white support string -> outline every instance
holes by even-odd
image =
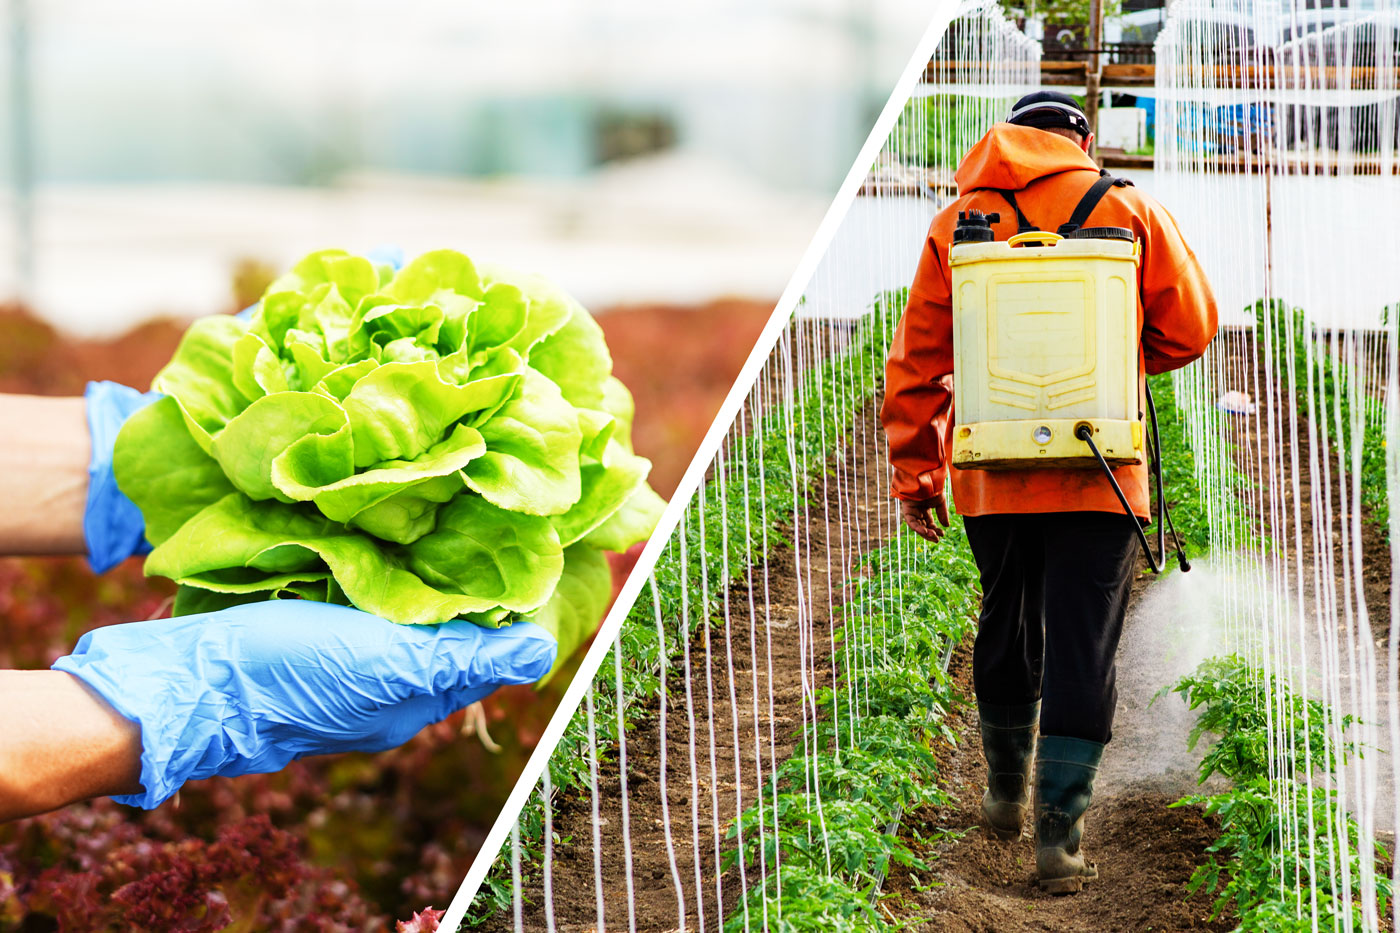
[[[623,692],[622,642],[620,633],[614,640],[613,649],[616,702],[615,712],[617,728],[622,839],[624,851],[624,867],[627,897],[629,933],[637,933],[633,854],[629,803],[628,772],[625,712],[626,704]]]
[[[592,833],[595,905],[596,909],[596,930],[600,933],[606,931],[603,877],[600,796],[598,773],[598,754],[594,705],[594,692],[591,687],[585,693],[584,699],[587,719],[588,757],[590,780],[590,796],[592,808]]]
[[[1331,882],[1280,890],[1319,929],[1334,904],[1338,930],[1379,929],[1374,846],[1382,816],[1396,828],[1395,769],[1383,776],[1375,755],[1344,754],[1348,742],[1379,748],[1383,714],[1394,746],[1397,667],[1388,650],[1384,665],[1372,629],[1376,606],[1367,604],[1365,540],[1381,532],[1364,521],[1365,459],[1387,429],[1394,394],[1395,304],[1400,291],[1392,217],[1400,202],[1397,154],[1396,12],[1390,0],[1364,5],[1343,2],[1324,8],[1299,0],[1252,4],[1178,0],[1157,40],[1157,186],[1210,275],[1228,330],[1202,361],[1177,374],[1174,384],[1196,456],[1198,479],[1207,492],[1226,647],[1258,664],[1270,714],[1270,778],[1285,851],[1297,851],[1307,877]],[[1335,712],[1322,725],[1323,748],[1312,748],[1311,712],[1304,706],[1300,741],[1283,690],[1323,700]],[[1253,415],[1223,415],[1216,403],[1230,390],[1250,392],[1258,408]],[[1227,479],[1238,471],[1249,479],[1244,489],[1233,489]],[[1312,762],[1336,755],[1335,771],[1315,768]],[[1390,474],[1380,484],[1386,497],[1398,487]],[[1291,774],[1289,761],[1307,762],[1303,774]]]
[[[551,783],[550,771],[546,767],[541,776],[541,794],[543,805],[543,838],[542,881],[546,927],[547,933],[555,933],[556,929],[554,915],[553,892],[553,863],[554,851],[553,828],[553,789]],[[513,840],[513,845],[518,845],[518,841]],[[515,830],[518,835],[518,822]]]
[[[667,724],[666,713],[669,694],[666,681],[667,664],[663,663],[658,668],[659,690],[659,724],[658,728],[659,764],[658,780],[662,812],[662,821],[668,865],[677,903],[677,929],[682,933],[686,930],[686,916],[684,886],[678,863],[673,835],[668,790],[667,759]],[[667,646],[659,593],[654,574],[650,579],[659,656],[663,658],[667,657]]]

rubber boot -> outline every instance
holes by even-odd
[[[1080,891],[1084,882],[1098,878],[1097,868],[1087,861],[1080,846],[1084,815],[1092,796],[1093,783],[1105,746],[1101,743],[1060,736],[1040,736],[1036,768],[1036,861],[1040,888],[1054,894],[1068,894]]]
[[[994,835],[1011,841],[1020,837],[1030,797],[1030,783],[1040,705],[1038,701],[1030,704],[1018,705],[979,704],[978,708],[983,748],[988,767],[987,784],[982,803],[983,814]]]

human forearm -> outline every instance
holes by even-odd
[[[90,442],[83,397],[52,398],[20,395],[0,395],[0,554],[85,554],[83,522],[88,485]]]
[[[141,748],[140,728],[117,713],[105,700],[72,675],[57,671],[6,671],[0,671],[0,822],[35,815],[90,797],[140,792]]]
[[[923,501],[942,491],[946,462],[945,437],[952,408],[952,357],[951,308],[918,298],[915,292],[896,329],[885,371],[885,388],[881,417],[888,441],[890,462],[894,469],[891,492],[902,499]]]

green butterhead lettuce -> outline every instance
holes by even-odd
[[[621,551],[649,536],[665,504],[645,483],[651,464],[631,450],[632,397],[613,375],[601,329],[577,301],[539,277],[476,267],[466,256],[450,250],[430,251],[398,271],[340,250],[309,255],[271,285],[249,320],[220,315],[196,321],[152,386],[167,397],[132,416],[118,437],[114,459],[118,484],[143,512],[153,549],[145,570],[180,583],[176,612],[199,612],[256,599],[293,597],[346,603],[401,624],[432,624],[460,617],[492,627],[530,618],[556,635],[561,663],[594,631],[612,591],[605,551]]]

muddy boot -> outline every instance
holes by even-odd
[[[1005,840],[1019,839],[1029,802],[1031,772],[1040,703],[1020,705],[978,704],[981,736],[988,769],[987,784],[982,803],[983,814],[994,835]]]
[[[1098,877],[1097,868],[1087,861],[1080,847],[1084,814],[1091,800],[1093,783],[1104,748],[1103,744],[1081,739],[1057,736],[1040,736],[1036,767],[1036,861],[1040,888],[1054,894],[1066,894],[1080,891],[1083,883]]]

